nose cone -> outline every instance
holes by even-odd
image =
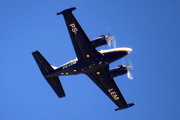
[[[106,50],[103,50],[99,51],[103,54],[108,53],[120,52],[121,55],[123,51],[124,55],[130,54],[129,53],[133,50],[131,48],[123,47],[119,48],[115,48]]]
[[[127,70],[131,69],[133,67],[131,66],[127,66],[126,69]]]
[[[131,48],[126,48],[127,53],[129,54],[132,50]]]

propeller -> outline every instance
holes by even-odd
[[[115,49],[116,45],[116,39],[115,41],[114,36],[111,36],[109,32],[108,35],[106,39],[107,42],[110,48],[111,44],[111,42],[114,47]]]
[[[110,36],[109,32],[108,35],[109,36],[102,35],[100,36],[106,38],[106,40],[108,44],[109,47],[111,47],[111,42],[114,47],[115,49],[116,45],[116,39],[115,41],[114,36]]]
[[[132,72],[131,74],[130,69],[133,67],[131,66],[126,66],[127,73],[127,77],[131,80],[133,79]]]
[[[126,67],[127,72],[127,76],[131,81],[133,78],[132,74],[130,70],[130,69],[134,69],[133,68],[131,61],[129,59],[129,65],[123,65],[119,65],[119,67]],[[124,64],[124,60],[123,59],[123,64]]]
[[[129,66],[126,66],[127,72],[127,77],[132,80],[133,78],[132,74],[130,70],[130,69],[134,69],[133,68],[131,61],[129,59]]]

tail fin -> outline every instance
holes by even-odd
[[[49,73],[53,71],[54,70],[44,57],[41,55],[39,51],[36,51],[32,53],[32,54],[38,65],[43,75],[44,76]],[[48,82],[59,98],[64,97],[65,95],[65,94],[60,81],[58,77],[58,76],[56,77],[45,77],[46,81]]]

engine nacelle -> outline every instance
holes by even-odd
[[[107,45],[108,44],[106,38],[107,37],[101,37],[91,40],[92,45],[95,47],[95,48],[103,45]]]
[[[112,78],[116,77],[117,76],[122,75],[127,73],[127,71],[126,67],[123,66],[121,65],[116,68],[111,69],[110,72]]]

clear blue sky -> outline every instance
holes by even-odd
[[[111,120],[179,120],[180,118],[180,78],[180,74],[179,70],[180,64],[180,56],[179,52],[180,38],[180,0],[117,0],[113,1],[105,0],[86,1],[80,0],[17,0],[0,0],[0,7],[0,67],[0,120]],[[129,80],[126,75],[117,77],[114,79],[128,103],[136,102],[136,105],[128,109],[117,111],[113,110],[118,107],[84,74],[74,76],[60,77],[63,86],[67,97],[59,99],[42,76],[40,71],[31,54],[34,50],[39,50],[50,63],[56,66],[59,66],[70,60],[74,59],[76,56],[62,15],[57,17],[56,13],[70,7],[79,7],[73,13],[89,38],[92,39],[98,37],[103,34],[107,35],[109,31],[115,38],[117,43],[117,47],[129,47],[133,49],[131,53],[123,59],[126,61],[131,60],[134,68],[132,72],[134,80]],[[122,60],[118,60],[110,65],[111,69],[116,66],[122,64]],[[109,49],[109,46],[103,46],[97,49]]]

